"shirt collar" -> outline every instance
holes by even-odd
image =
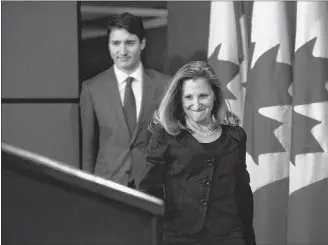
[[[130,74],[126,74],[126,73],[122,71],[114,64],[114,72],[116,76],[118,84],[123,84],[128,77],[133,77],[135,81],[141,82],[142,81],[143,73],[143,67],[141,61],[138,67],[134,72]]]

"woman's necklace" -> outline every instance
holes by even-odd
[[[188,124],[191,129],[198,134],[207,137],[205,136],[210,136],[214,134],[216,131],[217,127],[215,127],[211,130],[205,133],[203,132],[201,132],[193,126],[190,122],[188,118],[187,117]]]

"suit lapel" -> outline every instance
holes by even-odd
[[[126,122],[122,104],[119,92],[118,90],[117,81],[113,68],[111,68],[107,73],[105,77],[105,81],[104,82],[106,89],[104,89],[104,97],[107,98],[108,103],[106,103],[105,108],[105,110],[110,110],[116,113],[113,114],[118,118],[116,120],[118,124],[122,127],[121,132],[122,130],[122,136],[126,138],[129,142],[130,140],[130,136],[127,124]]]
[[[133,135],[131,140],[131,144],[135,141],[137,137],[140,132],[141,126],[148,110],[152,103],[156,88],[156,87],[153,81],[149,76],[145,70],[143,74],[142,96],[142,97],[140,113],[136,128]]]

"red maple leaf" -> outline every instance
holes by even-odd
[[[208,61],[211,66],[219,78],[221,83],[222,83],[226,93],[227,97],[227,99],[232,99],[237,100],[237,99],[233,94],[227,87],[228,83],[231,82],[232,79],[239,74],[239,66],[232,62],[224,60],[220,60],[217,58],[221,48],[221,44],[216,47],[214,52],[213,53],[208,59]]]
[[[247,151],[252,157],[255,163],[258,164],[258,158],[260,154],[282,152],[287,152],[273,133],[282,123],[273,119],[264,116],[259,113],[260,108],[283,105],[292,105],[292,98],[288,93],[288,89],[291,84],[291,66],[285,63],[281,63],[276,61],[279,48],[279,44],[261,55],[249,73],[247,85],[244,120],[244,128],[248,137],[247,144]],[[252,49],[254,50],[254,45]]]
[[[299,48],[295,54],[294,73],[293,96],[293,106],[310,104],[313,103],[328,101],[328,92],[324,85],[328,80],[328,59],[320,57],[314,57],[312,53],[316,41],[316,37]],[[310,131],[313,127],[321,122],[309,117],[304,116],[298,113],[293,110],[292,121],[292,133],[291,156],[292,163],[295,164],[295,156],[299,154],[306,153],[324,152],[322,148]]]

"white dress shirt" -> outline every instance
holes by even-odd
[[[133,77],[134,79],[131,86],[135,97],[136,105],[136,110],[137,122],[139,117],[141,108],[142,96],[143,76],[143,67],[141,62],[139,66],[133,73],[129,74],[129,75],[118,69],[116,65],[114,65],[114,72],[117,80],[119,93],[121,100],[123,106],[124,104],[124,96],[126,84],[126,79],[129,77]]]

